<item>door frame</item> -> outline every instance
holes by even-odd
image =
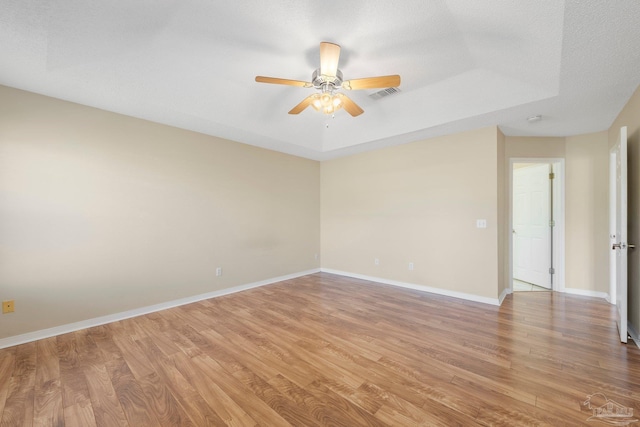
[[[555,272],[551,291],[565,292],[565,158],[534,158],[518,157],[516,158],[509,158],[509,175],[507,193],[509,210],[508,217],[508,228],[507,232],[508,238],[508,280],[510,292],[513,292],[513,189],[513,167],[515,163],[540,163],[553,164],[555,177],[553,184],[553,191],[554,195],[553,204],[555,224],[553,231],[553,242],[552,247]]]

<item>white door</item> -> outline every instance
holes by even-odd
[[[610,173],[610,179],[615,181],[615,195],[609,199],[612,205],[610,211],[615,213],[614,218],[609,222],[616,227],[610,234],[614,236],[612,248],[616,253],[615,262],[609,267],[616,272],[610,276],[615,278],[615,290],[616,320],[621,342],[627,343],[627,254],[628,250],[627,233],[627,127],[621,127],[619,134],[619,138],[612,150],[612,157],[615,157],[615,174]],[[609,187],[613,188],[613,182]]]
[[[551,290],[551,277],[550,273],[551,263],[550,193],[550,182],[549,178],[550,168],[549,164],[543,163],[519,167],[515,165],[513,173],[513,278],[547,288]]]

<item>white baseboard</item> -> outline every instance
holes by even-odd
[[[512,293],[511,289],[509,288],[507,288],[503,290],[498,299],[499,303],[498,305],[501,305],[506,297],[508,295]]]
[[[578,289],[574,288],[565,288],[564,291],[566,293],[577,295],[585,296],[602,298],[608,301],[609,301],[609,297],[608,293],[595,291]]]
[[[353,273],[330,269],[322,268],[321,271],[324,272],[349,277],[401,287],[446,296],[477,302],[494,305],[500,305],[501,301],[497,298],[491,298],[470,294],[442,289],[404,282],[369,276]]]
[[[300,277],[320,272],[320,268],[305,271],[277,277],[208,293],[187,297],[167,302],[94,318],[19,335],[0,339],[0,349],[30,342],[79,330],[114,322],[187,304],[203,300],[239,292],[246,290]]]
[[[637,347],[640,348],[640,336],[634,328],[630,321],[629,323],[628,321],[627,328],[628,334],[633,340]]]

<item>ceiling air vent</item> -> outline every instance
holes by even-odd
[[[372,99],[376,100],[395,94],[400,92],[400,89],[396,87],[390,87],[392,88],[387,88],[374,93],[369,95]]]

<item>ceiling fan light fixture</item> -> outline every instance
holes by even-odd
[[[314,100],[313,100],[311,105],[317,110],[319,111],[322,106],[322,103],[318,96],[317,98],[316,96]]]
[[[311,105],[315,110],[327,115],[331,115],[342,108],[342,101],[339,93],[335,93],[333,85],[329,83],[325,83],[322,87],[322,92],[314,95],[312,95]]]
[[[342,105],[340,104],[336,105],[331,105],[329,109],[325,110],[325,114],[332,114],[341,109],[342,107]]]
[[[330,115],[342,108],[342,101],[339,96],[330,92],[323,92],[325,93],[315,95],[311,105],[315,110],[327,115]]]

